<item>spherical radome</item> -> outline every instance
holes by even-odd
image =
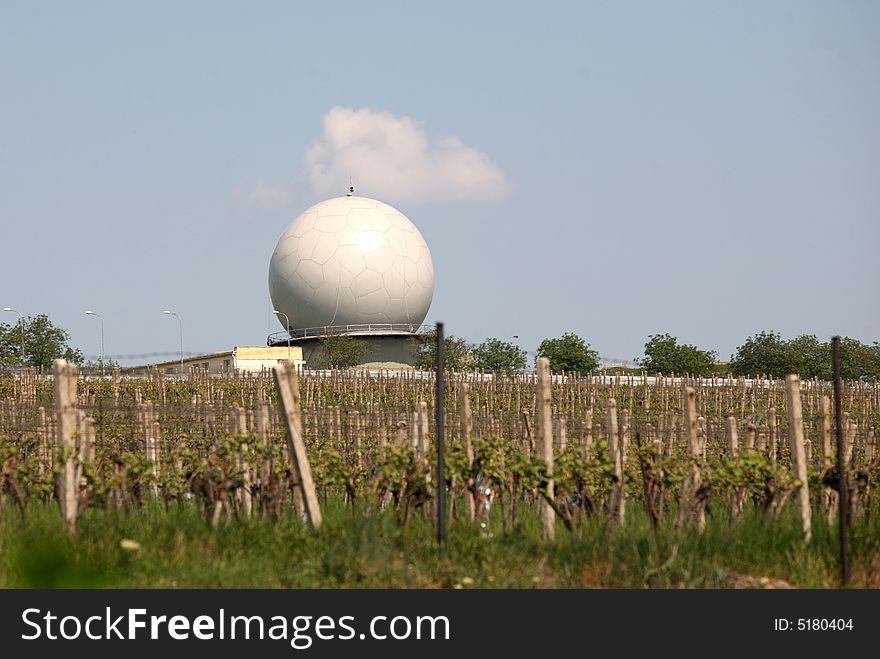
[[[380,201],[358,196],[343,196],[321,202],[309,208],[292,221],[278,241],[269,266],[269,290],[274,309],[288,315],[292,329],[336,325],[373,324],[404,324],[419,325],[424,321],[432,300],[434,285],[433,263],[427,244],[415,225],[399,211]],[[286,323],[284,316],[278,316],[283,327]]]

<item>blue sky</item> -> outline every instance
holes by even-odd
[[[269,315],[266,271],[275,242],[289,221],[332,189],[345,190],[350,152],[333,152],[323,177],[317,176],[306,154],[323,140],[334,107],[412,128],[423,143],[404,163],[413,176],[392,184],[369,172],[352,171],[360,193],[394,204],[416,223],[432,248],[436,277],[435,299],[426,321],[444,320],[449,332],[474,341],[515,335],[530,352],[545,337],[576,331],[605,356],[630,359],[641,354],[647,335],[664,331],[728,357],[747,336],[768,328],[789,335],[842,333],[866,341],[880,340],[880,4],[873,2],[753,2],[477,3],[7,2],[0,4],[0,245],[0,305],[50,315],[88,355],[100,352],[97,322],[83,314],[91,308],[105,316],[108,355],[177,351],[177,325],[160,311],[172,307],[183,316],[186,352],[260,343],[280,326]],[[435,156],[443,150],[480,156],[471,184],[445,175]],[[399,144],[379,141],[377,169],[398,156]]]

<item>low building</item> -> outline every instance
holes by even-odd
[[[192,369],[199,369],[211,375],[230,375],[239,372],[259,373],[272,368],[278,364],[289,361],[295,365],[304,365],[302,347],[293,345],[289,347],[245,346],[234,346],[232,350],[184,358],[182,364],[184,375]],[[132,374],[157,368],[167,375],[178,375],[181,370],[181,360],[179,359],[127,368],[123,371]]]
[[[431,331],[433,327],[404,324],[359,324],[355,325],[329,326],[297,329],[269,334],[267,345],[278,347],[285,346],[289,343],[302,351],[302,355],[308,368],[313,369],[325,369],[330,367],[330,347],[324,343],[335,337],[346,337],[362,344],[363,351],[357,363],[367,368],[390,369],[412,369],[415,363],[415,347],[413,341],[422,332]]]

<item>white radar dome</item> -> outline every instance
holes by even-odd
[[[398,210],[380,201],[358,196],[343,196],[321,202],[309,208],[291,222],[277,243],[269,267],[269,286],[271,299],[275,309],[287,315],[292,329],[359,324],[402,324],[419,325],[424,321],[432,300],[434,285],[433,263],[429,249],[422,235],[411,221]],[[284,327],[287,320],[279,314],[278,319]]]

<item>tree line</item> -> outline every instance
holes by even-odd
[[[830,341],[822,341],[813,335],[802,335],[785,341],[779,333],[763,331],[748,338],[731,357],[729,362],[719,362],[717,352],[684,343],[668,333],[650,335],[644,346],[644,355],[636,358],[637,370],[653,374],[685,373],[697,376],[725,375],[782,377],[792,372],[804,378],[832,379],[832,353]],[[526,352],[511,342],[491,338],[478,345],[468,344],[463,338],[445,337],[446,364],[452,369],[515,372],[527,369]],[[535,357],[547,357],[554,372],[594,372],[600,369],[600,355],[584,338],[572,333],[565,333],[561,337],[542,340]],[[880,342],[867,344],[845,336],[841,341],[841,370],[843,379],[880,380]],[[431,331],[419,336],[415,344],[417,367],[430,368],[434,365],[436,337]]]
[[[685,373],[700,376],[718,375],[783,377],[789,373],[797,373],[803,378],[831,379],[832,373],[831,341],[822,341],[814,335],[804,335],[784,340],[778,332],[762,331],[746,339],[727,362],[719,362],[717,352],[684,343],[668,333],[650,335],[644,346],[644,355],[635,359],[637,370],[652,374]],[[70,335],[66,330],[53,324],[47,315],[39,314],[14,324],[0,323],[0,367],[51,367],[54,359],[59,357],[83,366],[83,353],[70,345]],[[515,343],[493,337],[477,344],[450,335],[445,338],[445,360],[449,369],[513,373],[530,368],[527,352]],[[568,331],[559,337],[543,339],[537,350],[536,357],[547,357],[554,372],[595,372],[601,368],[600,355],[585,339]],[[880,380],[880,342],[867,344],[845,336],[841,342],[841,368],[844,379]],[[344,368],[360,364],[368,348],[364,341],[345,336],[322,338],[322,359],[328,367]],[[435,362],[436,334],[431,331],[418,334],[411,342],[416,368],[431,369]],[[99,361],[84,364],[88,368],[102,368]],[[109,359],[104,366],[115,366]]]

